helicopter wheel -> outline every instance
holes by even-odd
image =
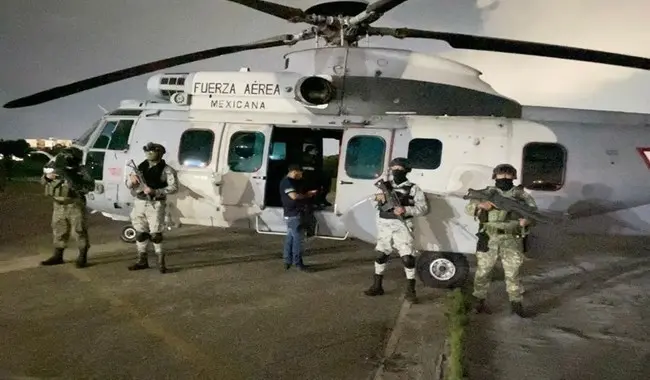
[[[464,255],[457,253],[429,252],[423,252],[418,259],[417,266],[417,272],[420,279],[426,287],[437,288],[453,288],[462,286],[468,278],[470,268],[468,260]]]
[[[135,243],[135,238],[137,233],[135,229],[132,225],[128,225],[124,227],[123,227],[120,235],[120,239],[125,242],[128,243]]]

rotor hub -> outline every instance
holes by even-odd
[[[339,16],[346,17],[352,17],[364,11],[368,6],[368,1],[328,1],[330,2],[321,3],[313,6],[305,10],[305,14],[313,14],[321,16],[330,16],[335,17]]]

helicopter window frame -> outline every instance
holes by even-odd
[[[204,168],[209,166],[213,162],[214,147],[216,136],[213,130],[205,128],[191,128],[185,130],[181,135],[179,141],[179,145],[178,152],[177,156],[179,164],[184,167]],[[186,164],[185,162],[189,158],[182,158],[184,152],[183,145],[183,140],[186,135],[192,132],[209,132],[211,137],[209,148],[209,152],[207,155],[208,159],[203,166],[194,164]],[[196,153],[197,149],[194,147],[187,153]]]
[[[346,174],[349,178],[356,179],[371,180],[379,178],[384,172],[386,161],[387,142],[383,137],[375,135],[366,135],[360,134],[352,137],[347,141],[345,151],[345,156],[344,169]],[[377,166],[377,169],[371,174],[365,174],[361,175],[355,170],[351,175],[350,169],[358,165],[350,165],[349,160],[351,156],[350,151],[351,143],[356,139],[360,139],[362,138],[368,138],[380,141],[382,145],[381,156],[381,160]],[[369,153],[362,152],[366,154],[356,154],[355,157],[364,156],[369,156]],[[372,160],[364,160],[367,162],[372,162]],[[380,161],[378,159],[374,162]]]
[[[111,118],[105,120],[101,127],[101,130],[95,139],[90,149],[99,150],[121,151],[125,151],[129,149],[129,143],[132,131],[136,121],[136,118]],[[121,127],[126,123],[127,125],[128,133],[125,142],[120,141],[120,145],[113,145],[113,138],[119,127]],[[104,136],[109,137],[105,144],[98,145],[99,140]],[[107,133],[110,127],[111,128],[109,133]]]
[[[228,143],[227,164],[230,171],[238,173],[255,173],[262,169],[264,162],[264,153],[267,137],[262,131],[240,130],[231,135]],[[232,144],[239,138],[243,137],[245,135],[252,135],[256,137],[252,149],[261,148],[261,151],[253,153],[250,157],[245,158],[239,155],[235,152],[236,146]],[[232,162],[241,163],[253,157],[260,161],[251,169],[247,168],[243,170],[234,165]],[[261,142],[257,141],[257,136],[261,136]],[[237,157],[235,162],[233,157]]]
[[[523,146],[522,150],[521,179],[520,183],[527,189],[537,191],[553,192],[562,189],[566,181],[568,151],[564,145],[553,142],[529,142]],[[559,167],[552,167],[552,174],[538,174],[539,170],[539,166],[553,161],[553,159],[530,159],[530,150],[537,148],[546,149],[550,147],[554,149],[558,149],[560,158],[560,163]],[[534,181],[540,181],[536,185]]]
[[[409,141],[407,152],[407,158],[412,169],[429,170],[437,170],[441,165],[444,146],[442,141],[434,138],[414,138]],[[430,156],[425,156],[428,151],[436,151],[436,157]],[[432,144],[432,143],[436,145],[435,148],[427,144]],[[422,146],[413,146],[416,144],[422,144]]]

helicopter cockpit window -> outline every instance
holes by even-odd
[[[180,139],[178,160],[181,165],[188,167],[205,167],[210,164],[212,156],[215,137],[214,133],[210,130],[204,129],[193,129],[183,132]]]
[[[525,145],[523,149],[523,160],[521,178],[521,183],[526,188],[538,191],[556,191],[563,188],[566,168],[567,152],[565,148],[561,145],[556,143],[549,143],[533,142]]]
[[[252,173],[257,171],[262,167],[265,142],[265,137],[263,133],[257,132],[237,132],[231,137],[230,142],[228,156],[228,164],[231,171],[240,172]]]
[[[92,148],[95,149],[122,150],[126,150],[128,147],[128,139],[135,120],[130,119],[123,120],[115,120],[107,121],[103,127],[101,133],[96,140]]]
[[[99,124],[99,120],[94,123],[93,123],[92,127],[85,131],[80,137],[73,140],[73,143],[79,146],[85,146],[88,144],[89,140],[93,133],[96,129]]]
[[[438,168],[441,163],[443,145],[441,141],[437,139],[416,138],[409,141],[407,157],[412,168],[417,169],[433,170]]]
[[[355,136],[349,140],[346,148],[345,171],[349,177],[357,179],[376,179],[382,175],[384,168],[384,159],[386,146],[386,142],[383,138],[375,136]]]

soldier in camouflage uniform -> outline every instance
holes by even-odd
[[[375,249],[378,253],[375,264],[374,284],[363,293],[369,296],[384,295],[382,284],[383,274],[393,249],[397,250],[403,263],[407,282],[405,298],[412,303],[417,303],[415,288],[415,274],[416,252],[413,246],[414,241],[413,234],[413,222],[412,218],[424,215],[428,212],[428,206],[425,195],[421,188],[407,179],[407,173],[411,171],[407,158],[398,157],[392,160],[389,165],[391,172],[390,184],[400,199],[401,206],[387,211],[379,210],[377,221],[377,243]],[[382,192],[375,194],[374,202],[378,208],[387,201]],[[404,221],[400,220],[401,215]]]
[[[41,265],[50,266],[64,263],[63,254],[68,242],[71,231],[75,233],[78,245],[79,254],[75,263],[78,268],[86,267],[87,263],[87,254],[90,247],[87,228],[86,194],[94,190],[95,182],[82,164],[83,152],[77,148],[71,147],[64,150],[57,155],[54,160],[43,169],[45,173],[42,177],[41,182],[45,187],[45,194],[53,198],[53,215],[52,219],[53,241],[55,249],[53,256],[42,262]]]
[[[519,271],[524,259],[524,246],[523,239],[527,231],[527,226],[532,225],[533,221],[525,219],[516,219],[507,211],[498,209],[490,202],[480,202],[476,200],[471,200],[465,210],[467,214],[484,221],[479,226],[480,232],[485,232],[489,238],[486,252],[476,252],[477,266],[475,275],[473,296],[477,299],[475,308],[478,313],[491,313],[486,304],[486,299],[491,279],[491,273],[496,261],[500,257],[504,271],[506,288],[511,305],[511,312],[524,318],[522,302],[524,290],[519,277]],[[535,201],[521,186],[514,186],[513,180],[517,178],[517,170],[509,164],[500,164],[494,168],[492,177],[495,181],[495,188],[504,196],[524,202],[532,207],[537,207]]]
[[[150,142],[143,147],[146,157],[144,161],[138,165],[138,170],[141,174],[145,183],[140,183],[135,173],[131,173],[126,181],[126,186],[131,189],[135,198],[133,208],[130,216],[132,224],[136,232],[137,262],[127,268],[131,270],[149,269],[147,253],[148,241],[152,241],[158,260],[158,268],[161,273],[166,273],[165,255],[162,248],[163,233],[165,222],[167,196],[176,193],[178,189],[178,180],[176,171],[165,162],[162,158],[166,151],[162,145]]]

